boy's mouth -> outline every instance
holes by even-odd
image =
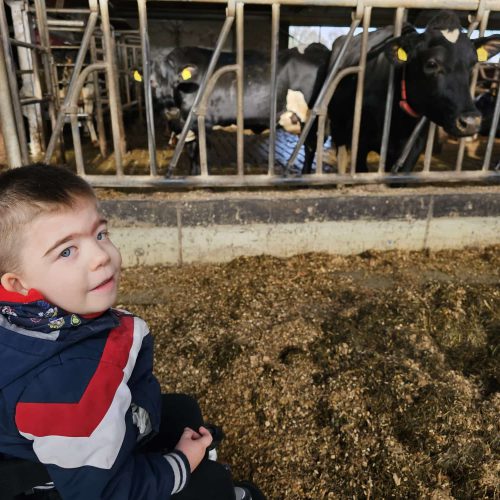
[[[98,285],[92,289],[90,290],[93,291],[99,291],[104,290],[110,287],[114,284],[114,277],[112,274],[112,276],[108,278],[103,281]]]

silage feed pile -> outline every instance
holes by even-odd
[[[130,268],[123,273],[119,305],[145,317],[156,339],[155,370],[164,391],[190,393],[199,398],[207,419],[222,426],[227,436],[219,451],[219,459],[230,464],[236,479],[251,478],[261,486],[270,500],[418,498],[449,499],[500,498],[500,247],[464,251],[367,253],[351,257],[311,254],[285,259],[266,257],[239,258],[227,264],[174,267]]]

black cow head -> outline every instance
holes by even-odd
[[[479,61],[485,61],[500,51],[500,36],[470,40],[462,30],[458,17],[452,11],[442,11],[430,21],[425,31],[420,34],[413,32],[405,34],[390,43],[386,54],[391,62],[400,68],[401,84],[401,106],[406,112],[415,116],[424,115],[442,127],[450,134],[456,136],[465,136],[472,135],[479,131],[481,116],[472,99],[470,86],[473,66]]]
[[[154,90],[156,98],[164,109],[167,119],[175,119],[179,117],[180,109],[184,94],[195,94],[198,90],[202,72],[196,62],[191,63],[185,52],[186,48],[178,48],[173,50],[165,57],[160,60],[154,61],[152,65],[151,80],[151,85]]]

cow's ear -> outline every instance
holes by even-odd
[[[197,75],[198,71],[197,67],[192,65],[188,65],[188,66],[183,67],[178,76],[179,76],[179,81],[183,82],[187,82],[191,80]]]
[[[405,64],[408,60],[409,55],[406,48],[400,43],[402,39],[397,39],[387,45],[385,52],[385,55],[388,59],[390,63],[396,66],[401,66]]]
[[[473,40],[474,45],[475,45],[479,62],[483,62],[486,61],[500,52],[500,35],[496,34],[489,37],[483,37]]]
[[[400,36],[389,41],[386,46],[385,55],[391,64],[397,66],[401,66],[410,61],[417,47],[422,41],[422,36],[414,30],[405,32]]]

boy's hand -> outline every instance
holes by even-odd
[[[212,442],[212,434],[204,427],[200,427],[198,432],[186,427],[180,439],[175,448],[183,453],[187,458],[190,464],[191,472],[199,465],[205,454],[206,449]]]

